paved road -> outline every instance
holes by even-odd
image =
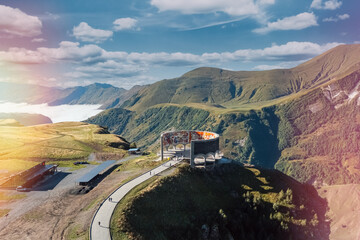
[[[100,206],[93,219],[90,229],[90,240],[111,240],[110,229],[110,223],[111,217],[116,206],[119,201],[132,189],[136,186],[149,179],[155,175],[179,163],[179,161],[172,160],[153,169],[149,172],[147,172],[140,176],[128,182],[121,186],[108,197]],[[109,201],[109,198],[112,198],[112,201]]]

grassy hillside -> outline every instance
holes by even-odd
[[[82,86],[66,89],[68,93],[65,97],[56,99],[48,104],[51,105],[74,104],[107,104],[112,103],[115,99],[119,97],[127,91],[122,88],[118,88],[111,85],[95,83],[91,85],[82,87]]]
[[[357,55],[360,51],[360,45],[347,45],[335,48],[293,69],[258,72],[232,72],[209,68],[201,68],[188,73],[181,78],[161,81],[143,89],[127,103],[127,109],[111,109],[88,120],[88,122],[109,127],[110,131],[124,136],[131,141],[137,142],[139,146],[145,146],[155,150],[158,148],[158,139],[161,132],[170,130],[195,129],[214,131],[221,135],[221,149],[228,158],[265,167],[278,169],[302,182],[322,184],[360,183],[360,165],[358,161],[360,118],[357,111],[360,104],[360,73]],[[251,102],[250,97],[244,97],[248,103],[243,104],[240,96],[236,96],[241,85],[242,89],[241,95],[247,92],[247,87],[256,87],[258,83],[267,81],[280,91],[294,92],[294,94],[267,101],[261,101],[272,97],[258,98],[259,102]],[[292,81],[290,75],[296,73],[301,79],[296,82]],[[273,77],[282,70],[284,78]],[[212,87],[218,92],[211,98]],[[200,98],[206,98],[214,100],[203,102]],[[282,80],[290,81],[290,88]],[[258,74],[259,80],[252,80]],[[253,96],[260,96],[257,90]],[[267,89],[264,93],[273,94]],[[248,83],[243,79],[251,78]],[[181,90],[181,94],[176,94]]]
[[[225,104],[230,106],[236,102],[236,104],[245,104],[255,102],[265,101],[277,98],[294,92],[290,83],[286,80],[291,78],[291,72],[287,70],[276,70],[261,72],[235,72],[212,68],[199,68],[188,73],[179,78],[161,81],[141,90],[121,106],[131,110],[138,111],[142,111],[157,104],[168,103],[182,104],[189,103]]]
[[[51,119],[43,115],[39,114],[18,113],[17,113],[0,113],[0,119],[13,119],[20,123],[21,124],[27,126],[42,124],[47,124],[52,123]]]
[[[37,162],[45,160],[50,161],[85,159],[92,153],[105,153],[123,155],[127,152],[121,149],[128,149],[129,143],[121,137],[108,133],[107,130],[98,126],[84,123],[74,122],[61,123],[33,126],[28,127],[12,125],[13,126],[0,125],[0,166],[2,166],[2,173],[9,174],[14,170],[20,170],[23,168],[28,168],[28,164],[23,162]]]
[[[157,105],[145,111],[138,113],[122,109],[110,109],[88,120],[88,122],[108,126],[110,131],[124,136],[131,141],[135,141],[141,147],[146,146],[157,149],[159,144],[158,139],[161,132],[169,130],[196,129],[214,131],[221,135],[221,148],[227,157],[243,162],[254,164],[259,166],[278,169],[302,182],[336,184],[360,181],[359,164],[357,160],[358,144],[359,117],[357,113],[358,101],[356,95],[357,88],[360,78],[360,73],[355,72],[346,77],[332,83],[334,98],[329,98],[329,93],[326,86],[312,90],[299,97],[273,106],[252,110],[235,111],[214,106],[207,108],[202,105],[201,109],[184,105]]]
[[[341,45],[297,67],[290,69],[283,69],[264,71],[230,71],[213,68],[199,68],[189,72],[178,78],[160,81],[149,86],[141,90],[121,106],[124,108],[139,112],[157,104],[168,103],[182,104],[189,103],[201,103],[220,104],[228,108],[241,106],[245,107],[249,104],[260,103],[312,89],[332,80],[343,77],[359,68],[360,64],[358,57],[360,50],[360,45]]]
[[[328,239],[329,233],[329,222],[326,222],[325,214],[327,207],[326,201],[318,196],[317,192],[312,186],[301,184],[281,173],[273,170],[265,170],[253,168],[245,168],[234,164],[219,166],[212,172],[201,171],[184,166],[172,176],[160,177],[154,181],[149,181],[131,192],[127,197],[120,202],[112,219],[111,226],[113,239],[320,239]]]
[[[288,104],[278,107],[286,119],[289,119],[289,130],[292,136],[289,146],[283,150],[276,167],[289,175],[297,178],[302,181],[314,182],[316,180],[321,183],[332,184],[339,183],[360,182],[360,176],[358,154],[360,147],[359,143],[360,135],[359,94],[359,90],[360,72],[355,72],[346,77],[337,81],[326,87],[318,89]],[[328,87],[331,86],[332,90],[329,92]]]

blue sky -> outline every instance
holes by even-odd
[[[119,87],[129,88],[137,84],[147,84],[167,78],[177,77],[195,68],[205,66],[216,67],[234,70],[259,70],[293,67],[339,44],[353,44],[360,40],[359,22],[360,18],[358,12],[360,5],[357,1],[325,0],[307,0],[303,1],[287,0],[123,0],[109,0],[105,1],[93,0],[59,0],[1,0],[0,8],[0,81],[21,82],[63,87],[90,84],[96,82],[109,83]]]

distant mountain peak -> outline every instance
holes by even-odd
[[[184,74],[182,77],[193,77],[198,75],[205,76],[210,76],[214,77],[219,76],[223,73],[221,72],[228,71],[219,68],[207,67],[199,67]]]
[[[95,83],[90,85],[89,86],[89,87],[92,86],[103,88],[117,88],[112,85],[104,83]]]

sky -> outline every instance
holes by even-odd
[[[64,88],[81,85],[87,85],[97,82],[110,84],[128,89],[135,85],[145,85],[164,79],[178,77],[191,70],[200,67],[214,67],[237,71],[244,70],[251,71],[293,67],[340,44],[352,44],[360,42],[360,16],[357,12],[360,8],[360,1],[322,0],[180,0],[75,0],[0,0],[0,81],[7,82],[27,83]]]

